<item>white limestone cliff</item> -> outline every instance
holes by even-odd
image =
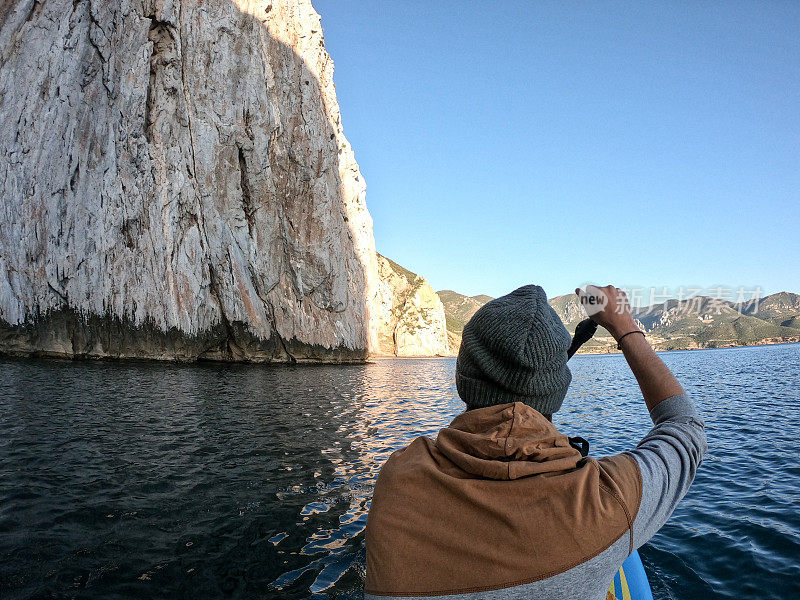
[[[446,356],[450,354],[448,344],[444,306],[436,293],[424,278],[409,271],[385,257],[379,254],[378,259],[379,284],[377,298],[377,312],[380,316],[378,324],[379,340],[379,353],[387,355],[404,356]]]
[[[7,0],[0,15],[0,235],[0,351],[8,354],[65,356],[276,361],[313,360],[360,360],[377,347],[377,267],[371,221],[365,202],[365,185],[343,131],[333,83],[333,64],[325,49],[319,17],[308,0]]]

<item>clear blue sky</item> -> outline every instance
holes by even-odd
[[[496,2],[312,0],[322,19],[327,48],[335,62],[335,79],[344,127],[364,176],[378,251],[428,279],[434,288],[498,296],[526,283],[539,283],[553,297],[588,281],[629,286],[762,287],[765,293],[800,288],[800,2]]]

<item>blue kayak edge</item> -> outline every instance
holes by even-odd
[[[617,600],[653,600],[652,591],[638,551],[634,551],[625,561],[620,570],[615,576],[609,590]]]

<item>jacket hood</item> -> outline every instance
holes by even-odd
[[[579,451],[570,446],[567,436],[563,435],[541,413],[521,402],[512,402],[468,411],[456,417],[449,426],[439,431],[436,444],[442,454],[465,472],[482,478],[498,480],[511,480],[529,476],[560,472],[576,468],[582,457]]]

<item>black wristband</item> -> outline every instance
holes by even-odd
[[[621,341],[627,336],[635,333],[639,333],[646,337],[646,334],[642,331],[637,329],[626,333],[620,337],[617,341],[618,341],[617,348],[618,349],[622,350]]]

